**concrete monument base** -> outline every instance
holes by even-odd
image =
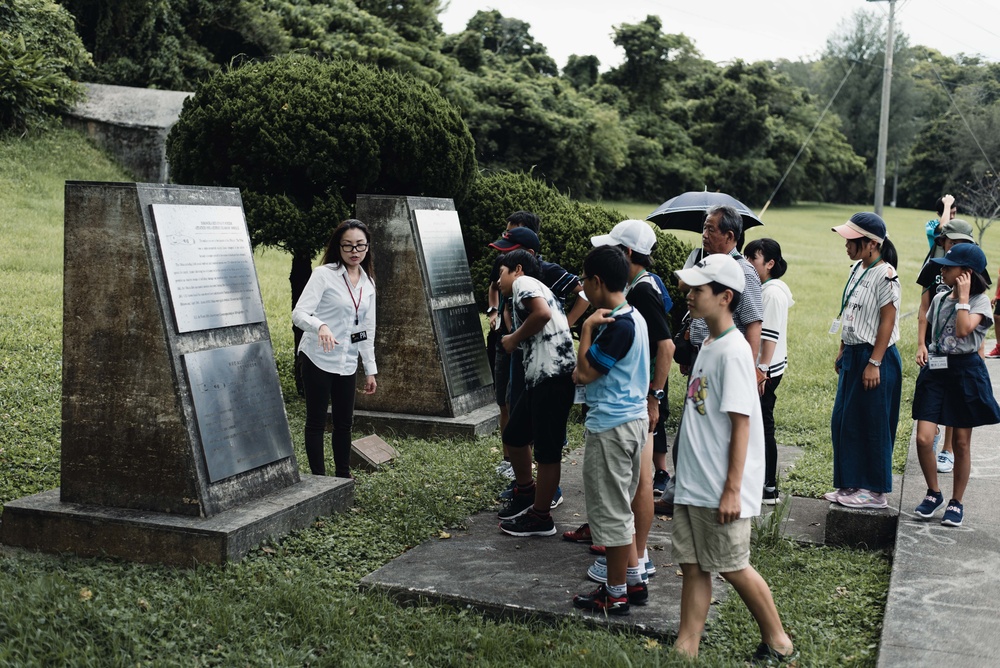
[[[353,431],[360,432],[372,431],[385,435],[404,435],[425,438],[433,436],[439,437],[472,439],[490,434],[499,427],[499,409],[494,403],[454,417],[447,417],[360,410],[355,410]]]
[[[347,509],[353,502],[354,480],[302,474],[300,482],[207,518],[74,503],[61,503],[59,487],[5,504],[0,530],[0,541],[6,545],[53,553],[71,553],[86,557],[111,557],[147,563],[161,563],[178,566],[192,566],[198,563],[220,564],[240,559],[264,540],[309,526],[317,518]]]

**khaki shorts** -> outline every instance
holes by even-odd
[[[740,571],[749,566],[751,527],[751,518],[742,518],[726,524],[718,524],[718,509],[681,505],[675,505],[672,523],[672,557],[675,564],[696,564],[705,572],[726,573]]]
[[[634,532],[634,519],[631,508],[631,502],[637,488],[639,480],[643,447],[646,442],[648,419],[642,418],[599,433],[587,432],[584,460],[584,479],[587,516],[595,544],[613,547],[631,544]]]

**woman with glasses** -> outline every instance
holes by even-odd
[[[326,475],[323,442],[328,407],[332,404],[332,444],[336,477],[351,478],[349,466],[358,359],[360,354],[366,376],[363,392],[373,394],[376,390],[374,345],[376,313],[374,275],[368,227],[357,219],[348,219],[339,224],[333,233],[319,266],[313,272],[292,313],[292,322],[304,332],[298,350],[302,358],[302,376],[306,402],[305,447],[311,471],[315,475]]]

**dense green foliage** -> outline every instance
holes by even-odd
[[[66,109],[81,96],[80,88],[73,80],[80,70],[90,63],[90,56],[75,31],[72,16],[52,0],[9,0],[0,5],[0,132],[22,132],[43,123],[50,115]]]
[[[467,254],[470,262],[477,300],[485,306],[485,290],[496,253],[487,245],[498,238],[506,228],[505,218],[516,210],[529,210],[538,214],[542,220],[539,233],[543,258],[561,265],[571,272],[580,273],[584,259],[592,247],[590,237],[608,233],[614,225],[628,217],[612,209],[571,199],[524,173],[501,172],[482,177],[476,181],[466,202],[459,208]],[[672,286],[672,271],[681,267],[691,247],[655,228],[658,241],[653,253],[653,271],[663,276],[666,284]],[[684,303],[675,287],[670,287],[674,303]]]
[[[265,63],[255,63],[214,76],[186,101],[180,118],[168,138],[168,154],[176,182],[240,187],[253,244],[284,248],[300,266],[293,269],[293,296],[305,285],[311,261],[338,222],[350,216],[357,193],[425,195],[463,199],[476,172],[472,140],[458,112],[431,87],[409,77],[349,61],[321,62],[311,58],[288,57]]]

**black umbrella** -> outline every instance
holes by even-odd
[[[647,216],[646,220],[653,222],[662,229],[683,230],[701,233],[707,211],[716,206],[724,205],[733,207],[742,215],[744,230],[764,223],[746,206],[736,199],[724,193],[703,191],[690,191],[677,196],[667,201]]]

